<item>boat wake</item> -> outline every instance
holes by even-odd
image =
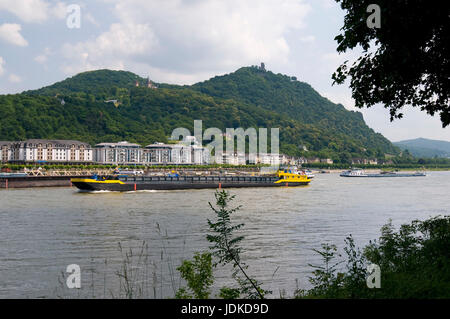
[[[102,190],[78,190],[78,193],[84,193],[93,194],[110,193],[117,193],[118,191]]]
[[[135,191],[127,191],[123,193],[155,193],[160,191],[156,190],[137,190]]]

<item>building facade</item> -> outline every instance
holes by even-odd
[[[144,148],[143,155],[143,160],[144,164],[158,165],[175,164],[187,165],[188,164],[200,165],[209,163],[209,153],[207,149],[199,145],[186,145],[182,143],[176,144],[167,144],[156,142],[156,143],[148,145]]]
[[[213,157],[215,163],[217,164],[238,165],[245,165],[246,163],[246,154],[242,153],[236,153],[238,152],[233,153],[223,152],[224,153],[219,153],[214,156]]]
[[[94,152],[94,162],[101,164],[125,164],[123,165],[132,164],[141,164],[143,157],[143,150],[139,144],[130,143],[126,141],[122,141],[117,143],[102,143],[95,145]]]
[[[283,154],[262,153],[248,154],[236,152],[224,152],[211,155],[209,149],[197,142],[194,136],[186,136],[183,141],[175,144],[168,144],[156,142],[143,148],[139,145],[125,141],[114,143],[102,143],[95,145],[94,149],[87,143],[71,140],[55,140],[33,139],[15,142],[5,141],[0,141],[0,159],[4,164],[9,162],[16,163],[93,163],[115,165],[195,165],[215,164],[242,165],[251,164],[280,165],[299,165],[311,163],[322,163],[333,164],[332,159],[308,158],[301,157],[299,158],[289,157]],[[353,159],[353,164],[377,164],[376,159]]]
[[[0,161],[4,163],[11,161],[12,155],[11,146],[13,143],[14,142],[4,141],[0,141]]]
[[[16,142],[12,142],[10,146],[10,162],[25,163],[47,162],[50,163],[93,163],[93,152],[91,146],[86,143],[74,140],[54,140],[32,139],[28,139],[28,140]]]
[[[376,159],[358,158],[352,158],[352,164],[362,164],[366,165],[367,164],[376,165],[378,164],[378,160]]]
[[[172,147],[171,145],[157,142],[156,143],[148,145],[144,148],[143,155],[143,159],[145,163],[150,164],[167,164],[171,163],[171,151]]]

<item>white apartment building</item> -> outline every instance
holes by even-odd
[[[83,142],[72,140],[54,140],[32,139],[28,139],[28,140],[16,142],[12,142],[10,149],[11,153],[10,158],[10,162],[19,162],[23,163],[28,162],[71,163],[88,163],[93,162],[93,152],[89,144]]]
[[[202,164],[210,164],[210,160],[211,158],[209,149],[205,147],[198,145],[194,145],[192,146],[191,147],[191,151],[192,153],[191,158],[193,162],[193,164],[201,165]]]
[[[195,164],[199,165],[208,163],[209,153],[207,149],[198,145],[172,144],[156,143],[145,146],[143,158],[145,164]]]
[[[173,146],[172,144],[171,155],[171,162],[174,164],[193,164],[191,156],[192,154],[192,148],[191,146],[187,146],[183,144],[174,144]]]
[[[241,165],[245,165],[246,163],[246,157],[244,153],[230,153],[224,152],[221,154],[216,154],[213,158],[216,164]]]
[[[130,143],[126,141],[122,141],[117,143],[102,143],[95,145],[94,154],[94,161],[101,164],[137,164],[142,163],[143,159],[143,152],[141,146],[138,144]]]
[[[249,164],[255,164],[276,165],[280,165],[289,164],[292,160],[286,156],[287,155],[277,153],[271,154],[273,153],[258,153],[256,154],[247,154],[247,159]]]
[[[5,163],[10,161],[12,157],[11,144],[14,142],[4,141],[0,141],[0,162],[4,162]]]
[[[224,152],[221,156],[219,155],[213,157],[213,158],[217,164],[242,165],[251,164],[255,164],[278,165],[287,164],[291,161],[284,154],[260,153],[251,154],[236,153],[230,153]]]
[[[144,148],[143,153],[143,160],[145,163],[152,164],[167,164],[171,163],[171,153],[172,145],[156,142],[156,143],[148,145]]]

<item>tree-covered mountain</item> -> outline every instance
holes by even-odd
[[[131,72],[125,71],[114,71],[103,69],[104,70],[91,71],[82,73],[51,85],[37,90],[24,92],[37,95],[61,95],[79,92],[87,93],[96,95],[103,92],[109,92],[111,87],[124,88],[129,89],[135,86],[137,81],[141,86],[146,80]]]
[[[416,138],[418,139],[406,140],[393,143],[403,150],[408,150],[413,156],[425,158],[442,157],[446,158],[450,158],[450,142],[446,141],[434,140],[422,138]]]
[[[309,139],[296,140],[310,148],[317,149],[317,147],[328,152],[334,152],[340,150],[346,150],[347,152],[364,154],[366,156],[374,156],[383,157],[383,153],[397,153],[397,151],[388,140],[380,134],[375,132],[366,125],[360,112],[348,111],[340,104],[335,104],[323,97],[308,84],[299,81],[294,77],[270,72],[257,67],[248,67],[240,69],[233,73],[222,76],[217,76],[207,81],[195,84],[193,88],[201,92],[212,96],[236,100],[240,102],[255,105],[262,109],[273,111],[288,117],[298,122],[310,124],[322,132],[330,132],[339,136],[338,141],[331,139],[322,140],[320,136],[314,136],[312,145]],[[358,140],[358,146],[352,143]]]
[[[143,87],[144,79],[130,72],[105,70],[86,72],[44,88],[19,94],[0,96],[0,140],[20,140],[28,138],[47,138],[76,139],[92,143],[125,140],[146,144],[158,141],[165,142],[175,127],[185,127],[193,132],[193,120],[198,119],[203,120],[203,128],[216,127],[221,129],[241,127],[245,129],[251,127],[280,128],[280,147],[282,152],[291,155],[330,157],[336,160],[345,162],[351,157],[382,157],[386,154],[397,154],[399,150],[380,134],[376,133],[366,125],[360,113],[346,110],[342,105],[333,103],[322,97],[306,83],[300,82],[290,77],[253,67],[244,67],[233,73],[190,86],[158,84],[158,89]],[[135,87],[136,80],[141,84]],[[107,101],[117,100],[116,104]]]

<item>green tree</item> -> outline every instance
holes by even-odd
[[[351,236],[346,238],[346,246],[344,250],[346,254],[346,268],[341,272],[337,272],[336,267],[338,263],[334,261],[337,256],[337,251],[333,245],[323,245],[321,250],[316,251],[322,256],[323,264],[315,267],[311,281],[314,287],[309,290],[298,290],[295,296],[299,298],[450,298],[450,274],[448,270],[450,266],[450,216],[438,216],[424,221],[416,220],[408,224],[404,224],[397,231],[390,222],[383,226],[379,240],[369,242],[362,251],[357,249]],[[370,264],[377,264],[381,270],[381,289],[368,289],[366,283],[366,267]]]
[[[212,257],[210,253],[196,253],[193,258],[193,260],[184,260],[182,263],[177,269],[180,273],[181,277],[186,281],[190,292],[188,292],[186,288],[180,288],[175,297],[179,299],[191,299],[193,297],[197,299],[208,299],[210,294],[209,290],[214,281],[212,268]]]
[[[348,61],[340,65],[332,77],[335,83],[342,84],[349,78],[355,105],[360,108],[367,107],[380,103],[390,110],[391,120],[402,117],[401,108],[405,106],[419,107],[431,115],[439,113],[443,127],[450,125],[450,26],[449,19],[450,1],[431,2],[424,0],[380,0],[376,2],[380,9],[381,28],[368,28],[367,21],[371,13],[366,10],[373,0],[336,0],[346,12],[342,33],[335,38],[338,44],[337,51],[342,53],[360,46],[364,53],[350,67]]]
[[[322,296],[326,298],[333,298],[337,297],[337,292],[341,283],[342,278],[341,274],[337,272],[337,266],[341,263],[334,260],[338,257],[337,250],[336,246],[332,244],[322,244],[322,250],[312,249],[321,256],[324,265],[314,265],[310,264],[308,265],[314,268],[313,274],[314,276],[309,278],[309,280],[314,287],[313,289],[309,291],[309,296]]]
[[[240,206],[233,208],[229,208],[229,202],[233,200],[235,196],[230,194],[226,191],[216,191],[215,195],[216,199],[216,207],[209,203],[210,207],[216,214],[217,219],[214,221],[208,220],[208,224],[212,233],[207,235],[207,240],[214,245],[209,248],[214,252],[212,253],[218,260],[217,264],[223,265],[230,264],[236,269],[233,273],[233,277],[238,283],[240,288],[239,293],[249,298],[259,298],[263,299],[265,294],[269,292],[262,289],[259,282],[249,276],[247,272],[248,267],[241,259],[242,248],[238,244],[245,238],[242,236],[235,236],[234,233],[245,225],[243,223],[234,225],[231,220],[231,214],[239,210]],[[221,291],[222,294],[231,294],[229,289]],[[237,274],[242,273],[243,279]],[[231,292],[235,293],[235,290]]]

